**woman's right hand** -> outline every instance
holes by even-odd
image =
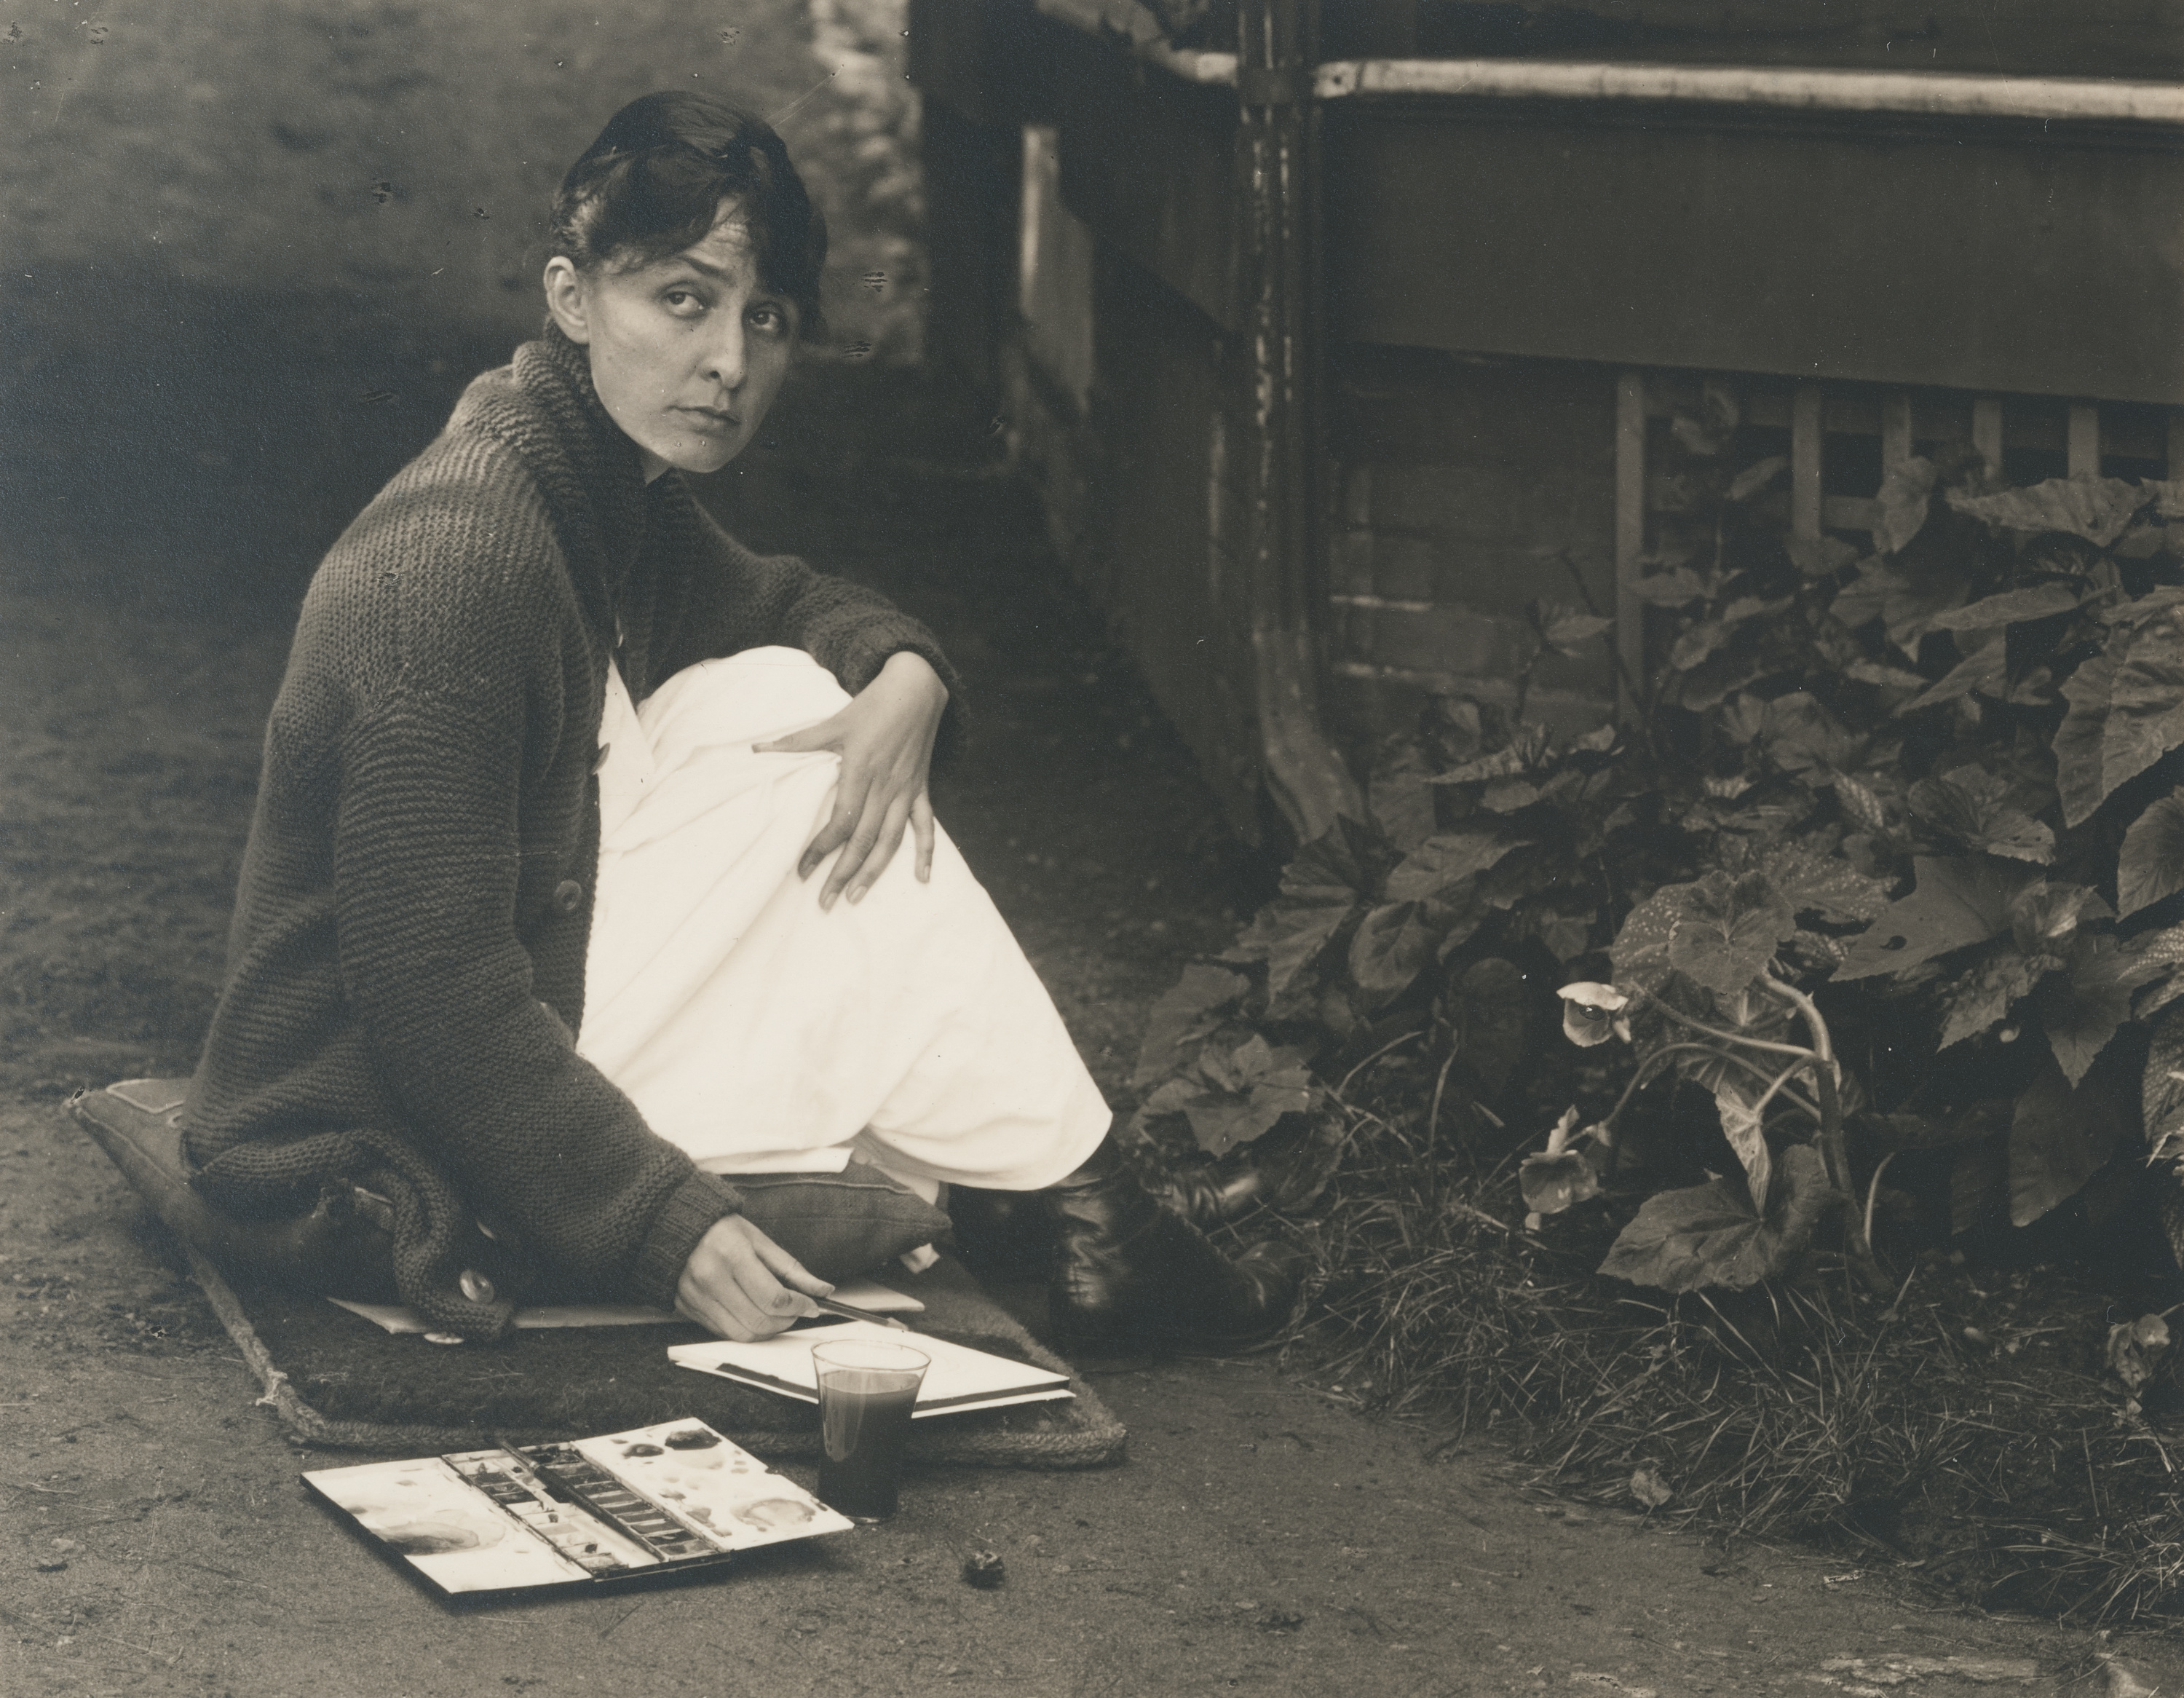
[[[817,1312],[808,1299],[829,1295],[834,1287],[814,1276],[755,1226],[738,1215],[716,1220],[688,1257],[678,1282],[676,1309],[679,1314],[733,1341],[751,1342],[777,1334],[799,1318]]]

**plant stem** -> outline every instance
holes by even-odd
[[[1814,1061],[1820,1058],[1820,1052],[1802,1047],[1763,1040],[1714,1028],[1681,1013],[1658,997],[1651,997],[1652,1005],[1677,1022],[1718,1040],[1767,1052],[1786,1054]],[[1769,978],[1763,978],[1762,982],[1785,990],[1789,989]],[[1821,1040],[1825,1042],[1825,1028]]]
[[[1776,1075],[1765,1092],[1755,1104],[1752,1112],[1757,1115],[1763,1115],[1768,1105],[1778,1093],[1783,1092],[1790,1079],[1808,1064],[1801,1059],[1793,1063]]]
[[[1719,1056],[1724,1061],[1742,1068],[1757,1079],[1768,1080],[1765,1071],[1745,1058],[1718,1050],[1713,1045],[1694,1042],[1685,1042],[1666,1046],[1652,1053],[1641,1064],[1633,1078],[1601,1124],[1612,1126],[1636,1091],[1651,1078],[1656,1062],[1680,1053],[1699,1052]],[[1818,1107],[1795,1093],[1785,1092],[1796,1104],[1819,1120]],[[1768,1091],[1769,1098],[1782,1084],[1778,1078]],[[1794,1067],[1787,1071],[1792,1074],[1797,1070]]]
[[[1869,1245],[1880,1181],[1886,1168],[1898,1153],[1892,1151],[1880,1160],[1873,1175],[1869,1184],[1864,1216],[1864,1232]]]
[[[1847,1255],[1850,1264],[1870,1290],[1886,1296],[1893,1287],[1873,1252],[1865,1220],[1859,1213],[1852,1184],[1841,1114],[1839,1074],[1826,1022],[1810,997],[1764,971],[1758,981],[1763,988],[1797,1008],[1814,1041],[1812,1067],[1821,1113],[1819,1144],[1830,1179],[1842,1198],[1846,1212]]]

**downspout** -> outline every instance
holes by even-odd
[[[1240,279],[1251,397],[1251,450],[1247,467],[1247,560],[1256,712],[1262,768],[1272,798],[1301,842],[1318,837],[1342,814],[1362,817],[1357,785],[1323,729],[1318,695],[1324,657],[1316,617],[1321,522],[1319,120],[1311,84],[1317,56],[1318,0],[1242,0],[1236,77],[1239,98]]]

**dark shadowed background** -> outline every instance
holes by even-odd
[[[322,548],[376,488],[437,431],[462,383],[536,330],[543,220],[559,174],[621,103],[660,87],[717,89],[778,124],[833,227],[826,359],[900,360],[916,357],[924,295],[914,100],[905,77],[900,0],[617,0],[611,6],[533,0],[28,0],[0,29],[0,506],[11,544],[0,572],[28,588],[95,584],[124,569],[136,588],[292,599]]]

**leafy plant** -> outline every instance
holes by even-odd
[[[1895,467],[1875,500],[1871,545],[1787,535],[1781,455],[1757,452],[1733,391],[1709,384],[1697,408],[1674,420],[1652,504],[1663,511],[1636,584],[1658,664],[1634,684],[1637,717],[1572,738],[1524,718],[1532,666],[1607,634],[1591,613],[1535,603],[1511,707],[1442,696],[1375,754],[1365,820],[1343,819],[1285,869],[1279,893],[1219,960],[1195,966],[1156,1012],[1140,1064],[1141,1132],[1187,1125],[1201,1153],[1248,1149],[1287,1116],[1329,1114],[1351,1069],[1389,1046],[1416,1042],[1434,1064],[1424,1111],[1430,1137],[1452,1079],[1484,1111],[1507,1067],[1487,1065],[1456,1005],[1484,968],[1517,962],[1564,977],[1565,1029],[1583,1045],[1628,1038],[1621,1098],[1580,1136],[1569,1115],[1522,1173],[1533,1215],[1607,1209],[1626,1223],[1604,1271],[1671,1290],[1745,1283],[1792,1267],[1832,1213],[1852,1261],[1880,1283],[1869,1241],[1882,1171],[1901,1153],[1943,1162],[1955,1231],[1992,1217],[2025,1226],[2076,1197],[2109,1208],[2120,1187],[2093,1185],[2143,1130],[2167,1163],[2184,1153],[2184,1030],[2136,1075],[2184,983],[2184,484],[2088,478],[1999,489],[1970,449],[1948,448]],[[1647,1103],[1733,1153],[1736,1169],[1703,1182],[1631,1155],[1618,1129]]]

